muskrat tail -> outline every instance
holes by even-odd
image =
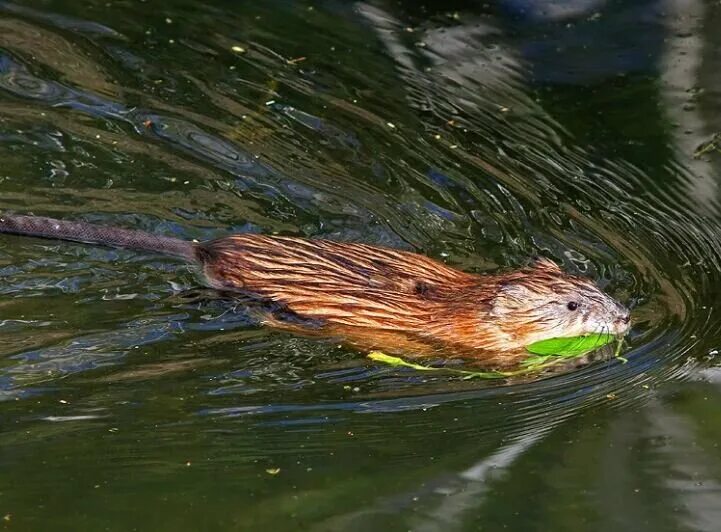
[[[196,260],[194,243],[174,238],[160,236],[140,231],[97,225],[84,222],[59,220],[45,217],[0,214],[0,233],[6,233],[51,239],[55,239],[137,250],[149,251],[156,253],[178,257],[192,262]]]

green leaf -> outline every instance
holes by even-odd
[[[463,380],[476,378],[487,379],[495,379],[512,377],[526,374],[549,367],[568,358],[579,356],[599,348],[615,339],[614,335],[606,334],[591,334],[593,335],[565,338],[554,338],[530,344],[527,348],[529,355],[520,365],[520,369],[513,371],[471,371],[442,367],[431,367],[408,362],[398,357],[388,355],[380,351],[372,351],[367,355],[371,360],[395,367],[405,367],[420,371],[441,371],[462,376]],[[614,356],[623,363],[628,361],[619,355],[623,340],[619,340]]]
[[[383,363],[395,367],[405,367],[421,371],[442,371],[462,376],[464,380],[477,378],[484,379],[495,379],[511,377],[520,375],[552,365],[561,359],[556,359],[546,363],[546,360],[551,357],[531,357],[530,364],[525,364],[522,369],[515,371],[471,371],[442,367],[431,367],[407,362],[398,357],[391,356],[379,351],[372,351],[366,356],[374,361]]]
[[[388,355],[379,351],[372,351],[366,356],[375,361],[384,363],[394,367],[406,367],[422,371],[430,371],[441,370],[444,368],[437,368],[420,365],[404,361],[400,358]]]
[[[615,339],[615,336],[608,334],[591,334],[586,336],[571,337],[565,338],[554,338],[536,342],[527,346],[526,349],[531,353],[537,355],[552,355],[564,357],[572,357],[579,356],[599,348]]]

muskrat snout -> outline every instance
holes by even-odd
[[[600,334],[624,335],[630,327],[630,313],[624,306],[598,288],[590,279],[569,275],[551,261],[544,259],[525,271],[523,276],[507,276],[501,284],[493,311],[502,329],[512,332],[520,344],[527,345],[533,342],[555,337],[571,337]]]
[[[630,311],[620,306],[620,311],[613,323],[613,333],[619,336],[626,333],[630,327]]]

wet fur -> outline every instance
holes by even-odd
[[[257,235],[238,235],[199,245],[196,249],[206,277],[216,289],[241,291],[282,305],[295,315],[311,320],[308,324],[265,316],[266,324],[303,334],[330,336],[362,349],[379,349],[389,353],[423,356],[464,357],[498,367],[511,366],[527,356],[521,345],[524,335],[539,329],[538,315],[521,315],[505,328],[497,315],[500,310],[515,306],[514,295],[522,287],[527,290],[549,292],[558,283],[560,271],[554,264],[547,261],[525,270],[499,275],[475,275],[459,271],[419,254],[360,244]],[[566,285],[571,281],[585,287],[590,281],[563,275]]]
[[[0,219],[0,232],[76,241],[169,254],[199,264],[210,287],[239,294],[264,304],[263,321],[268,325],[302,334],[330,337],[362,349],[378,349],[388,353],[423,356],[464,357],[485,365],[499,368],[515,365],[528,355],[524,348],[536,334],[563,327],[559,311],[543,307],[547,301],[561,307],[564,303],[555,300],[581,293],[590,299],[603,297],[615,305],[588,280],[567,275],[553,263],[545,260],[528,269],[495,275],[474,275],[457,270],[419,254],[361,244],[264,235],[237,235],[202,243],[193,243],[141,232],[41,217],[2,215]],[[534,306],[528,302],[535,299],[543,304]]]

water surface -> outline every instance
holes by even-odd
[[[6,527],[24,530],[461,530],[716,530],[721,516],[721,438],[718,304],[721,282],[720,140],[719,3],[697,1],[453,2],[188,2],[68,2],[47,0],[0,4],[0,209],[133,227],[182,238],[208,239],[236,232],[273,233],[379,244],[422,252],[465,270],[479,272],[520,267],[539,254],[551,257],[572,273],[586,275],[633,309],[634,326],[625,355],[629,362],[599,361],[558,374],[508,382],[464,381],[450,375],[376,366],[354,350],[261,328],[246,311],[202,288],[193,270],[171,259],[127,251],[0,236],[0,413],[2,424],[0,507]]]

